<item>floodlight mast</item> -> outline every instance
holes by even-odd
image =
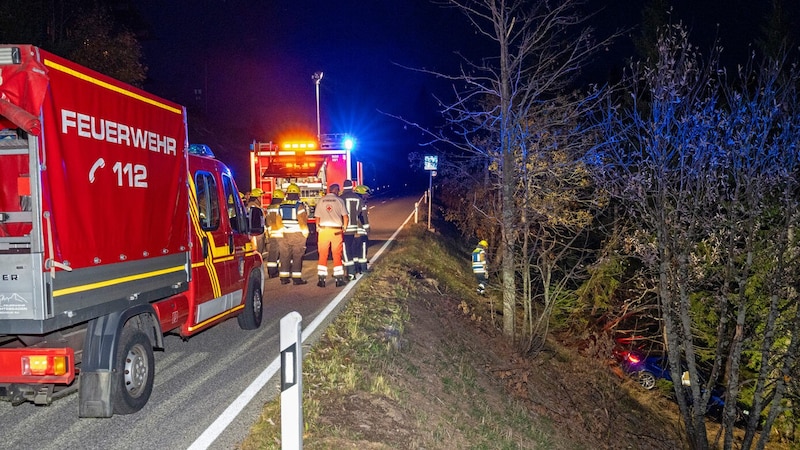
[[[323,77],[323,72],[319,71],[320,72],[316,72],[312,75],[312,79],[315,83],[316,99],[316,111],[317,131],[317,135],[318,141],[321,137],[320,122],[320,93],[319,89],[320,83]]]

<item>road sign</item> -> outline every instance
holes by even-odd
[[[424,170],[429,171],[436,171],[438,167],[438,156],[436,155],[425,155],[424,158]]]

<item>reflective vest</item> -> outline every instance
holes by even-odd
[[[298,233],[302,232],[306,236],[308,233],[307,217],[308,217],[306,205],[304,203],[296,200],[287,200],[280,204],[280,217],[282,221],[284,234],[287,233]]]
[[[488,269],[487,264],[485,250],[483,247],[479,246],[473,250],[472,255],[472,267],[473,273],[478,274],[486,274]]]

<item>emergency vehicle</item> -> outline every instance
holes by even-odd
[[[204,145],[188,145],[185,108],[29,45],[0,45],[0,398],[18,404],[28,401],[43,405],[78,389],[80,417],[105,417],[136,412],[148,402],[155,380],[153,348],[163,348],[163,334],[169,332],[188,337],[236,315],[242,329],[258,329],[262,319],[262,259],[250,244],[245,210],[230,170]]]
[[[251,146],[251,188],[259,188],[265,193],[261,203],[265,205],[270,204],[272,191],[277,188],[284,189],[292,182],[301,189],[301,198],[309,207],[309,224],[315,224],[314,209],[318,201],[326,192],[329,184],[337,183],[341,186],[345,179],[353,179],[351,158],[356,139],[347,134],[337,133],[335,134],[322,134],[319,139],[307,139],[287,140],[279,142],[254,142]],[[362,165],[359,161],[357,165],[357,184],[361,184]]]

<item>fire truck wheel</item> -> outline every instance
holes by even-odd
[[[260,287],[260,279],[255,276],[251,276],[247,292],[247,296],[245,300],[245,306],[243,310],[237,317],[240,328],[247,330],[253,330],[259,328],[261,324],[263,315],[263,302],[262,293]]]
[[[112,398],[113,406],[115,414],[130,414],[138,411],[148,402],[153,387],[155,362],[151,343],[147,335],[138,328],[129,324],[124,327],[118,344],[115,365],[115,374],[112,389]]]

